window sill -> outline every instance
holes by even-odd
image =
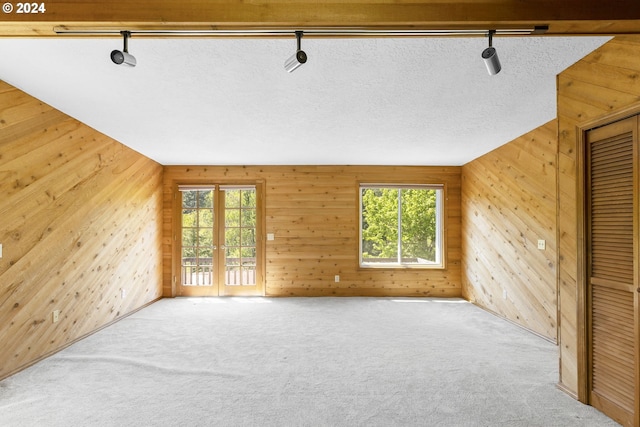
[[[366,264],[360,264],[358,268],[363,269],[386,270],[444,270],[445,266],[442,264],[378,264],[374,265]]]

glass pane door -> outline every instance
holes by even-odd
[[[182,197],[181,222],[181,262],[180,277],[181,295],[217,295],[215,258],[214,253],[216,249],[215,204],[215,189],[210,187],[205,189],[185,189],[180,192]]]
[[[261,230],[259,213],[262,208],[260,193],[262,185],[179,185],[179,205],[180,209],[179,230],[176,234],[176,257],[174,266],[176,287],[176,296],[218,296],[231,295],[252,296],[264,294],[264,280],[261,271]]]
[[[224,198],[224,230],[220,232],[224,237],[223,250],[224,276],[223,281],[225,288],[224,295],[250,294],[254,293],[257,283],[256,277],[257,267],[257,247],[256,242],[257,214],[256,191],[255,187],[244,187],[226,188],[222,187],[221,192]]]

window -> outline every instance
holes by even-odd
[[[360,184],[360,267],[401,267],[444,268],[443,255],[443,197],[444,189],[442,185],[406,185]]]

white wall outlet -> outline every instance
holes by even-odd
[[[0,258],[2,258],[2,244],[0,244]]]
[[[542,239],[539,239],[538,242],[538,249],[541,250],[545,250],[546,248],[546,241]]]
[[[275,240],[275,236],[274,233],[267,233],[267,239],[268,241],[272,241]]]
[[[53,323],[57,323],[59,321],[60,311],[61,310],[54,310],[52,313],[52,321]]]
[[[123,287],[121,290],[121,297],[123,300],[126,296],[126,291]]]
[[[337,283],[340,282],[340,277],[339,275],[335,275],[334,277],[334,281]]]
[[[507,291],[508,290],[503,290],[503,299],[505,299],[506,300],[508,296]]]

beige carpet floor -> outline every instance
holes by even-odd
[[[373,298],[217,298],[213,299],[187,298],[160,301],[0,383],[0,426],[431,426],[613,426],[618,425],[593,408],[580,404],[556,388],[558,359],[556,346],[461,300]]]

